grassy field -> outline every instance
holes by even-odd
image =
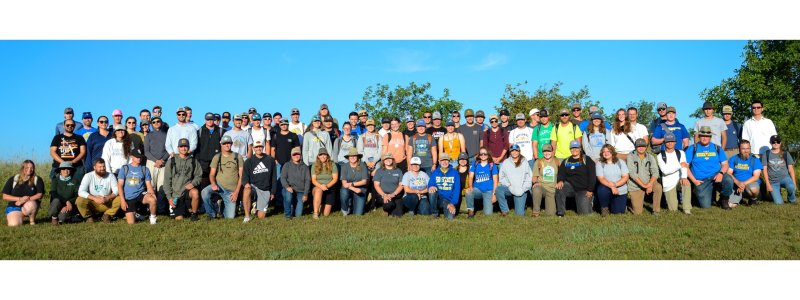
[[[0,259],[50,259],[57,260],[90,259],[332,259],[400,259],[459,259],[520,259],[524,260],[611,259],[691,259],[800,259],[800,206],[763,203],[754,207],[740,207],[731,211],[724,211],[715,207],[708,209],[694,209],[692,217],[677,213],[614,216],[603,218],[598,215],[580,218],[569,212],[566,218],[544,217],[539,218],[486,216],[480,214],[470,221],[462,215],[454,221],[423,216],[407,216],[399,219],[386,217],[376,212],[361,216],[342,217],[339,213],[316,221],[309,216],[289,221],[277,215],[243,224],[240,219],[191,222],[170,220],[166,217],[159,217],[159,224],[152,226],[145,222],[130,226],[119,220],[112,224],[70,224],[57,227],[50,225],[45,210],[47,206],[45,199],[36,225],[8,229],[3,216],[0,228]],[[0,165],[0,176],[4,180],[17,170],[18,165]],[[49,166],[38,165],[39,174],[45,174]]]

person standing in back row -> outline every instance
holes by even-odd
[[[84,112],[82,116],[82,120],[83,126],[79,126],[75,131],[75,133],[82,136],[87,141],[92,133],[96,132],[98,129],[92,127],[93,117],[91,112]]]
[[[470,165],[475,162],[480,148],[483,147],[483,141],[482,137],[483,133],[483,129],[475,123],[474,111],[468,108],[465,112],[466,123],[458,129],[464,138],[466,152],[469,158],[468,162]]]
[[[197,147],[193,155],[198,162],[202,169],[201,178],[203,178],[199,186],[200,190],[209,184],[210,165],[213,158],[216,154],[220,152],[221,148],[220,142],[223,135],[223,129],[214,124],[214,118],[212,113],[205,113],[205,123],[198,132],[198,138]]]
[[[145,137],[144,146],[145,147],[144,152],[147,158],[146,165],[151,174],[153,187],[157,196],[163,192],[163,187],[165,175],[164,170],[166,163],[169,158],[169,154],[166,150],[165,146],[166,138],[166,132],[162,130],[163,126],[163,122],[160,117],[155,117],[151,119],[153,128],[153,131]],[[166,210],[167,206],[163,206],[163,209]],[[166,199],[162,197],[159,201]],[[166,204],[166,202],[160,202],[156,202]]]
[[[763,116],[763,112],[764,108],[763,103],[759,100],[754,100],[751,105],[752,115],[750,119],[746,120],[743,126],[741,138],[751,142],[752,151],[757,158],[760,158],[763,153],[771,150],[770,139],[772,136],[777,135],[777,132],[774,123],[769,119]]]
[[[526,120],[524,114],[518,113],[515,118],[517,127],[510,131],[508,140],[509,146],[514,145],[518,146],[520,150],[520,154],[524,157],[524,159],[530,162],[529,168],[532,164],[532,161],[534,157],[533,151],[532,138],[533,132],[532,128],[526,126]]]
[[[114,138],[108,128],[108,117],[104,116],[100,116],[97,121],[98,125],[98,130],[90,135],[86,145],[87,154],[84,160],[84,169],[88,171],[93,169],[93,162],[98,158],[102,157],[103,148],[108,140]]]
[[[695,131],[694,139],[696,144],[700,141],[699,131],[702,126],[708,126],[711,130],[712,134],[711,142],[721,147],[726,147],[727,133],[726,134],[727,127],[726,122],[714,115],[714,108],[711,102],[705,101],[703,107],[704,117],[697,120],[694,127]]]
[[[417,120],[416,127],[417,133],[410,137],[409,136],[406,157],[417,157],[420,161],[420,167],[422,171],[428,174],[435,168],[438,155],[437,147],[434,143],[434,139],[430,134],[426,133],[426,129],[424,120]],[[411,164],[409,159],[408,167],[410,168]]]
[[[50,155],[53,159],[52,168],[50,175],[51,180],[57,178],[58,174],[56,171],[61,163],[68,162],[72,164],[75,168],[75,176],[82,177],[84,173],[83,160],[86,155],[86,144],[83,137],[73,133],[76,125],[75,120],[70,119],[63,121],[64,133],[53,137],[50,146]]]
[[[722,112],[723,120],[725,123],[727,128],[726,133],[726,142],[724,146],[726,155],[728,157],[733,157],[739,154],[739,143],[741,139],[742,131],[742,125],[732,120],[732,115],[733,111],[731,106],[725,105],[727,106],[723,106]],[[748,143],[748,149],[749,147],[749,141]]]
[[[175,156],[178,151],[177,144],[180,139],[185,138],[189,140],[190,144],[190,152],[194,152],[197,145],[197,130],[194,126],[187,123],[188,121],[187,113],[184,107],[179,107],[176,112],[178,123],[172,126],[167,132],[167,136],[165,144],[166,149],[170,156]]]
[[[65,121],[70,120],[74,122],[73,118],[74,116],[74,111],[71,107],[67,107],[64,111],[64,121],[60,122],[56,124],[55,135],[63,134],[65,132],[65,128],[64,127]]]
[[[499,126],[499,118],[495,115],[490,115],[490,128],[484,132],[483,144],[489,149],[491,161],[496,165],[499,165],[505,159],[508,147],[510,145],[508,140],[509,136],[505,129]]]
[[[580,140],[582,133],[575,124],[571,123],[569,117],[569,112],[564,108],[559,115],[560,120],[553,128],[550,139],[555,152],[556,157],[563,161],[565,159],[571,156],[571,149],[572,141],[576,141],[580,148],[581,143]]]

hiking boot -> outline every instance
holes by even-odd
[[[94,223],[94,219],[91,215],[90,217],[85,218],[85,223],[90,224]]]
[[[111,223],[110,216],[106,214],[103,214],[102,218],[102,222],[105,224],[109,224]]]
[[[601,216],[605,217],[609,215],[610,214],[609,209],[610,208],[602,208],[601,211]]]
[[[468,213],[468,219],[470,219],[474,218],[475,214],[475,212],[471,210],[469,210]]]
[[[506,217],[508,214],[508,212],[501,212],[500,215],[502,217]]]
[[[193,212],[193,214],[192,212],[190,218],[192,222],[195,222],[199,220],[198,214]]]
[[[722,209],[727,210],[731,210],[731,208],[727,199],[720,199],[718,202],[719,207]]]
[[[751,206],[755,206],[759,204],[759,203],[758,199],[750,199],[748,205]]]

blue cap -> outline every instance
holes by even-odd
[[[416,122],[416,126],[419,127],[426,127],[426,124],[424,120],[419,120]]]
[[[82,119],[93,119],[92,113],[90,112],[83,112],[82,117]]]
[[[574,140],[570,142],[570,149],[575,148],[579,148],[581,147],[580,142],[576,141],[578,140]]]
[[[510,151],[515,151],[513,150],[520,151],[520,148],[518,144],[512,144],[510,147]]]
[[[603,118],[601,113],[596,111],[597,112],[592,112],[591,114],[591,118],[592,120],[596,119],[600,119],[602,120]]]

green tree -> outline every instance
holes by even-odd
[[[733,77],[722,80],[719,85],[703,90],[700,94],[701,98],[714,104],[717,112],[721,111],[722,106],[729,105],[733,107],[733,118],[741,123],[751,116],[750,107],[751,102],[757,99],[762,101],[764,106],[764,115],[773,121],[778,132],[788,144],[795,144],[800,138],[800,127],[795,126],[800,120],[798,109],[800,102],[800,41],[749,41],[744,48],[742,64]],[[702,116],[702,110],[698,109],[692,116]]]
[[[355,111],[366,109],[378,124],[383,117],[395,117],[402,118],[409,115],[419,119],[424,111],[439,111],[445,114],[450,111],[455,110],[461,110],[462,104],[455,100],[450,98],[450,94],[449,89],[445,88],[439,98],[435,97],[429,93],[432,84],[428,82],[418,86],[415,82],[411,82],[406,86],[397,86],[393,89],[386,84],[382,84],[378,83],[373,86],[367,87],[361,102],[355,104]]]
[[[590,94],[586,86],[565,96],[561,91],[562,82],[557,82],[551,86],[543,85],[539,87],[533,92],[529,92],[526,87],[529,82],[525,81],[523,83],[507,84],[503,94],[500,100],[500,105],[494,107],[498,113],[503,109],[508,109],[511,115],[512,119],[516,113],[522,113],[527,117],[529,112],[532,108],[547,109],[550,115],[557,115],[561,109],[569,109],[573,103],[579,103],[585,108],[596,104],[602,112],[602,107],[599,106],[599,102],[589,100]],[[588,117],[588,109],[583,109],[582,114],[584,119]]]

